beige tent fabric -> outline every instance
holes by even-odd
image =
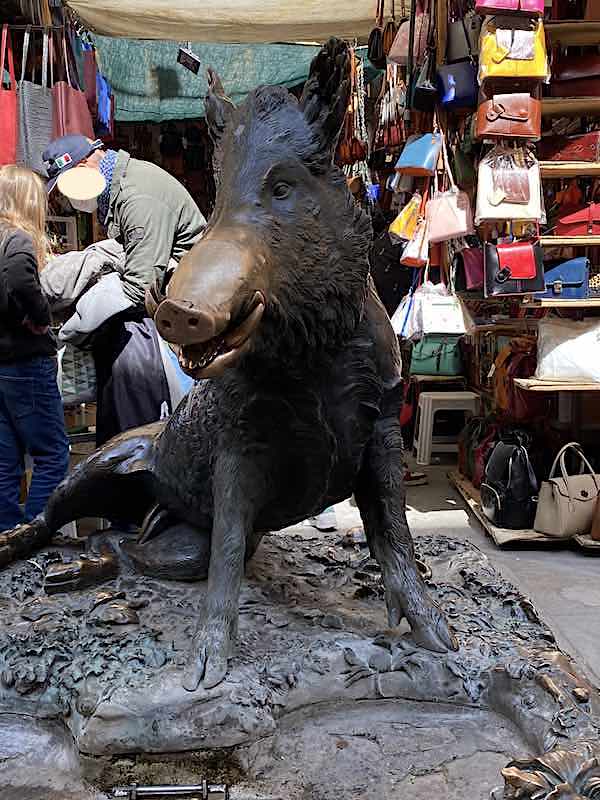
[[[67,5],[73,9],[89,29],[101,34],[144,39],[169,39],[179,41],[247,43],[304,41],[321,42],[334,35],[349,38],[367,35],[373,26],[376,0],[67,0]]]

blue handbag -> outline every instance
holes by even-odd
[[[442,108],[449,110],[473,108],[477,108],[478,94],[477,69],[472,61],[464,61],[457,63],[440,65],[437,74],[438,93]]]
[[[546,288],[545,292],[535,294],[539,298],[575,300],[586,299],[589,295],[589,282],[590,260],[584,257],[579,257],[562,263],[546,271],[544,277]]]
[[[434,176],[442,146],[442,135],[438,132],[433,133],[419,134],[412,135],[408,138],[395,167],[396,171],[404,174],[416,176]]]

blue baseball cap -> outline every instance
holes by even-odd
[[[50,193],[54,187],[59,176],[68,170],[76,166],[93,152],[104,147],[103,142],[99,139],[93,141],[80,134],[73,134],[64,136],[53,140],[42,154],[42,158],[46,169],[48,179],[47,192]]]

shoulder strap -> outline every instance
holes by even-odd
[[[8,25],[4,24],[2,30],[2,37],[0,57],[0,83],[2,82],[5,63],[5,55],[8,50],[8,69],[11,85],[11,89],[15,89],[15,77],[13,53],[11,36]]]
[[[24,36],[22,55],[21,73],[19,82],[21,83],[24,81],[25,75],[26,64],[28,55],[30,38],[31,26],[27,24]]]

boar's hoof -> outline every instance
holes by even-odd
[[[195,691],[201,683],[205,689],[210,689],[222,682],[228,672],[228,660],[231,654],[232,646],[231,636],[228,632],[230,625],[225,621],[215,622],[207,621],[201,625],[194,638],[188,662],[184,672],[183,685],[187,691]]]
[[[113,578],[118,574],[119,566],[116,554],[107,548],[103,548],[102,553],[97,555],[82,556],[78,559],[72,561],[49,565],[44,578],[44,589],[47,595],[72,591],[100,584]]]
[[[429,596],[423,584],[420,580],[412,590],[407,590],[399,584],[386,590],[386,599],[389,623],[391,627],[397,626],[405,615],[411,627],[412,637],[416,644],[433,652],[444,653],[450,650],[455,651],[459,648],[458,640],[451,630],[444,614],[440,608]]]
[[[210,537],[206,532],[200,531],[186,523],[180,522],[166,528],[163,532],[143,544],[135,541],[123,540],[120,544],[121,550],[137,571],[145,575],[162,579],[191,581],[206,580],[210,556]]]

